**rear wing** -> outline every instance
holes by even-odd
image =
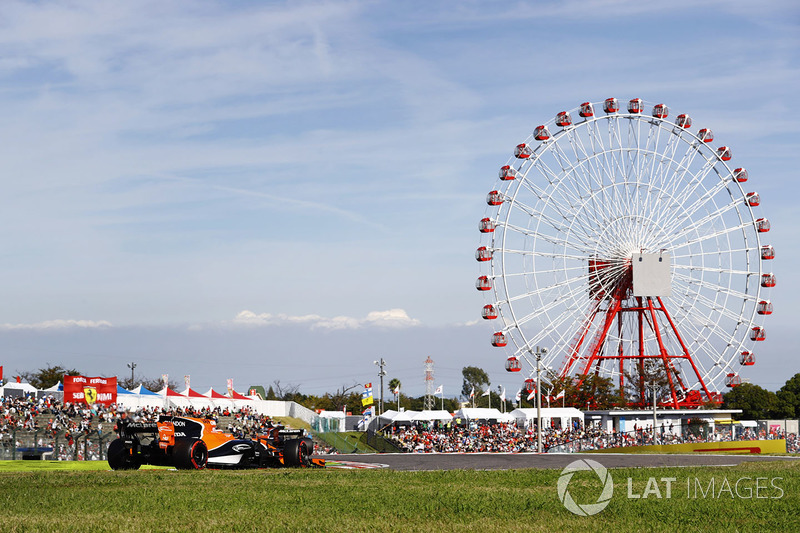
[[[123,436],[138,434],[158,434],[158,427],[156,422],[131,422],[121,426],[120,431]]]
[[[285,429],[281,428],[278,432],[278,434],[281,438],[290,437],[301,437],[305,436],[305,430],[301,429]]]

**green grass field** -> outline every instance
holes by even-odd
[[[0,531],[208,531],[393,531],[475,531],[486,532],[535,531],[665,531],[685,533],[691,531],[800,531],[800,466],[796,463],[751,463],[736,467],[628,469],[613,469],[614,494],[607,508],[595,516],[583,517],[570,514],[559,501],[556,486],[561,471],[547,470],[405,472],[382,470],[332,470],[180,471],[156,469],[127,472],[109,472],[104,463],[8,462],[0,462]],[[574,475],[568,489],[577,503],[592,503],[600,493],[600,480],[588,471]],[[744,496],[746,486],[756,489],[756,478],[774,479],[782,494],[767,481],[762,483],[761,498],[744,498],[716,490],[741,478],[750,478],[739,487]],[[659,483],[662,498],[628,499],[627,477],[631,478],[632,494],[643,495],[651,476]],[[667,499],[661,478],[673,477],[671,499]],[[715,482],[714,497],[707,488],[712,478]]]

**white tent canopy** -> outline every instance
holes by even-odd
[[[398,423],[409,422],[413,421],[418,412],[409,410],[410,411],[406,411],[398,413],[392,420],[393,423]]]
[[[37,389],[28,383],[19,383],[13,382],[11,383],[6,383],[4,386],[0,387],[0,396],[5,396],[20,397],[30,395],[37,395]]]
[[[453,417],[448,411],[444,410],[423,410],[414,416],[412,420],[415,421],[427,421],[442,420],[451,421]]]
[[[179,393],[184,396],[185,396],[189,399],[191,407],[195,409],[201,409],[208,408],[213,409],[215,406],[213,401],[209,398],[202,396],[197,396],[197,392],[190,389],[191,388],[187,388]],[[176,397],[171,396],[167,398],[172,400]],[[190,393],[194,393],[196,395],[190,395]]]
[[[468,420],[466,421],[477,420],[496,420],[499,422],[512,422],[516,419],[509,413],[501,413],[498,409],[492,408],[463,408],[455,413],[455,418],[460,418]]]
[[[61,382],[60,381],[56,384],[51,387],[46,389],[43,389],[44,392],[59,392],[63,391]]]
[[[3,389],[8,390],[12,389],[17,390],[21,390],[25,394],[36,394],[38,390],[34,386],[28,383],[9,382],[4,385]]]
[[[133,392],[137,403],[137,407],[142,408],[153,408],[157,407],[162,408],[165,406],[165,397],[156,393],[149,392],[140,384],[130,392]],[[132,401],[126,397],[118,394],[118,404],[121,398],[123,402]]]

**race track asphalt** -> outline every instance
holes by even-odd
[[[659,455],[610,453],[574,454],[498,453],[442,454],[438,453],[430,454],[407,453],[409,454],[359,454],[319,455],[329,461],[361,464],[365,467],[382,467],[398,470],[412,471],[469,469],[474,470],[497,470],[530,468],[551,469],[560,469],[579,458],[587,458],[597,461],[607,468],[638,467],[731,466],[753,461],[798,461],[800,457],[780,456],[717,454],[712,455],[686,454]]]

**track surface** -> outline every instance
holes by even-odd
[[[753,461],[798,461],[800,457],[748,455],[699,455],[691,454],[672,455],[622,454],[618,453],[608,454],[597,453],[587,454],[545,454],[519,453],[421,454],[410,453],[406,454],[361,454],[319,455],[328,461],[384,467],[396,470],[453,470],[457,469],[494,470],[532,468],[551,469],[561,469],[579,458],[593,459],[608,468],[636,467],[730,466]]]

